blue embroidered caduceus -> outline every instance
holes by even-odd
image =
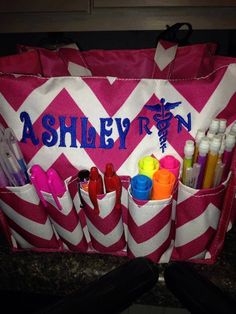
[[[146,108],[152,111],[159,112],[155,114],[154,114],[153,118],[156,122],[156,126],[158,130],[159,141],[160,143],[160,147],[163,154],[166,147],[167,136],[168,134],[168,129],[170,125],[170,122],[173,117],[173,115],[170,111],[170,110],[175,108],[181,104],[181,102],[176,102],[172,103],[168,102],[165,103],[165,99],[161,97],[160,102],[160,104],[150,105],[145,105]]]

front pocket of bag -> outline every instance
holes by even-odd
[[[171,218],[172,212],[172,205],[173,197],[163,200],[158,200],[140,201],[133,198],[129,192],[128,230],[128,256],[131,258],[142,256],[150,259],[155,262],[168,262],[170,258],[173,249],[172,232],[172,222]]]
[[[82,198],[84,202],[83,210],[85,214],[87,226],[91,241],[92,246],[96,251],[103,252],[117,252],[122,250],[126,245],[124,230],[122,219],[122,206],[116,206],[116,191],[112,192],[102,195],[98,195],[97,200],[98,200],[99,214],[95,213],[93,206],[89,197],[88,193],[82,189],[80,189]]]
[[[179,181],[176,209],[175,230],[175,246],[172,257],[175,260],[201,260],[214,258],[211,255],[211,245],[216,233],[221,214],[221,211],[229,178],[225,182],[214,188],[197,190],[184,185]]]
[[[88,247],[88,246],[79,217],[72,200],[73,195],[71,195],[73,188],[71,188],[70,191],[67,189],[62,197],[58,197],[58,201],[61,206],[61,210],[57,205],[52,195],[43,191],[42,193],[47,202],[46,210],[54,227],[56,231],[63,243],[64,248],[68,249],[72,251],[77,251],[86,252]],[[65,181],[65,186],[72,185],[74,182],[69,179]]]
[[[16,241],[18,247],[27,249],[38,248],[43,248],[47,249],[52,248],[59,248],[59,243],[56,237],[46,211],[41,204],[38,196],[34,188],[30,183],[24,186],[0,188],[0,206],[3,212],[11,234]]]

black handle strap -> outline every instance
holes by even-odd
[[[157,39],[158,41],[161,39],[169,41],[178,43],[179,46],[185,45],[189,43],[188,41],[193,31],[192,26],[190,23],[177,23],[171,26],[167,25],[167,29],[161,32]],[[184,27],[187,27],[187,29],[182,30],[180,29]],[[180,32],[180,30],[183,31],[185,32]]]

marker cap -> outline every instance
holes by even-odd
[[[157,159],[150,156],[147,156],[139,160],[138,164],[139,170],[139,174],[145,175],[152,179],[154,172],[158,170],[159,168],[159,161]]]
[[[180,164],[179,160],[177,160],[174,156],[170,155],[168,155],[159,160],[160,165],[160,169],[166,169],[173,173],[177,179],[179,175]]]
[[[225,119],[220,119],[219,129],[218,132],[220,133],[224,133],[226,129],[227,124],[227,120]]]
[[[153,181],[152,198],[154,200],[159,200],[168,198],[171,196],[176,178],[175,177],[172,172],[171,172],[166,169],[161,169],[157,171],[156,171],[153,177]]]
[[[210,145],[209,143],[209,139],[207,137],[203,137],[199,145],[199,155],[201,155],[202,156],[207,154],[209,150]]]
[[[234,121],[234,122],[230,129],[230,133],[231,133],[236,135],[236,121]]]
[[[229,134],[229,135],[226,136],[225,143],[225,149],[228,151],[230,151],[234,148],[236,140],[235,137]]]
[[[217,133],[219,129],[220,125],[220,120],[218,119],[213,119],[211,122],[209,129],[211,132]]]
[[[201,140],[205,135],[205,130],[201,129],[198,129],[197,132],[195,139],[196,143],[199,143]]]
[[[185,157],[192,157],[194,153],[194,142],[191,140],[187,140],[185,144],[184,151]]]
[[[138,174],[131,179],[131,193],[134,198],[141,200],[149,200],[150,198],[151,191],[152,185],[152,180],[148,177],[147,176]]]

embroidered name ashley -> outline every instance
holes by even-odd
[[[56,118],[52,115],[47,114],[42,117],[42,125],[45,130],[41,135],[41,139],[37,137],[35,134],[34,128],[29,115],[27,112],[22,112],[19,117],[24,124],[23,129],[22,140],[20,140],[26,144],[29,139],[35,145],[39,144],[41,140],[44,145],[49,147],[57,145],[60,147],[64,147],[68,146],[73,148],[77,148],[77,127],[81,128],[80,148],[97,148],[111,149],[114,145],[114,140],[112,137],[115,127],[118,134],[119,149],[126,149],[126,140],[130,127],[131,123],[128,118],[99,118],[100,130],[98,144],[96,139],[97,135],[96,129],[92,126],[89,126],[88,117],[81,117],[79,118],[75,116],[70,117],[60,116],[58,117],[59,127],[59,133],[55,127],[57,123]],[[181,132],[183,125],[189,132],[191,129],[191,113],[188,113],[186,122],[181,115],[174,115],[170,111],[181,104],[181,102],[171,103],[165,103],[165,99],[161,98],[160,104],[152,105],[146,105],[145,107],[149,110],[156,112],[153,116],[158,132],[160,147],[163,153],[167,144],[168,128],[173,117],[178,120],[178,126],[177,133]],[[152,123],[148,117],[139,116],[136,120],[138,124],[139,135],[143,134],[144,132],[149,135],[153,133],[148,126]],[[66,135],[70,134],[70,141],[66,140]]]

